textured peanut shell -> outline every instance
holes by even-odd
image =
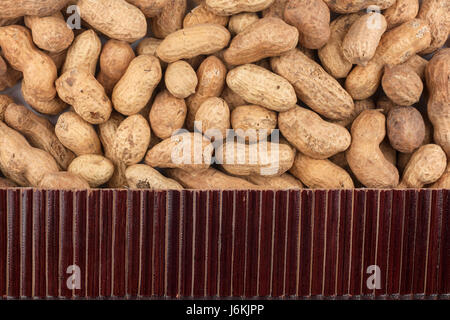
[[[387,96],[383,94],[377,101],[377,109],[379,109],[383,114],[387,116],[391,110],[400,107],[390,100]]]
[[[67,55],[68,49],[65,49],[65,50],[58,52],[54,52],[46,51],[47,55],[50,57],[55,64],[56,67],[58,71],[59,72],[62,68],[65,62]]]
[[[22,187],[37,187],[42,179],[46,174],[59,171],[58,165],[52,156],[43,150],[31,147],[25,138],[19,133],[2,122],[0,122],[0,169],[4,175]]]
[[[59,117],[55,127],[55,134],[63,145],[67,148],[72,151],[78,156],[86,154],[102,154],[100,141],[93,126],[84,120],[77,114],[74,112],[70,111],[62,114]]]
[[[284,11],[287,4],[288,0],[275,0],[271,6],[263,10],[262,14],[263,18],[269,16],[276,17],[283,19],[284,15]]]
[[[269,7],[275,0],[206,0],[205,3],[210,10],[218,15],[227,16],[233,15],[242,12],[257,12],[265,9]]]
[[[145,163],[153,167],[168,168],[180,168],[186,170],[200,170],[209,168],[211,161],[212,154],[214,150],[211,142],[198,133],[193,133],[185,132],[164,140],[149,150],[145,158]]]
[[[143,109],[147,104],[149,102],[154,90],[161,80],[162,74],[161,67],[159,61],[156,57],[147,55],[141,55],[132,60],[123,76],[114,88],[112,95],[112,100],[115,110],[125,115],[132,115],[137,113]]]
[[[60,52],[68,48],[74,39],[74,33],[68,26],[61,13],[59,12],[51,16],[44,17],[34,16],[26,16],[24,20],[27,27],[31,29],[33,41],[39,48],[52,52]]]
[[[289,110],[295,106],[297,99],[294,88],[287,80],[264,68],[253,64],[246,64],[233,69],[229,71],[226,80],[228,87],[242,97],[246,101],[250,103],[262,106],[272,110],[281,112]]]
[[[87,30],[82,33],[76,37],[69,49],[67,53],[66,59],[63,67],[61,73],[62,74],[69,70],[74,69],[85,70],[95,77],[97,63],[101,50],[101,43],[100,39],[96,33],[92,30]]]
[[[231,16],[228,24],[228,28],[232,35],[234,35],[238,34],[242,32],[248,27],[259,20],[259,16],[255,13],[249,12],[244,12]]]
[[[127,168],[125,173],[127,178],[128,186],[132,189],[139,189],[162,190],[182,190],[183,188],[178,182],[172,179],[167,178],[160,173],[158,171],[147,165],[141,164],[137,164]]]
[[[187,0],[168,0],[160,13],[151,20],[151,28],[153,35],[157,38],[163,39],[172,33],[182,28],[187,6]]]
[[[352,171],[360,182],[365,186],[369,188],[395,188],[399,183],[399,174],[397,168],[390,162],[386,158],[379,147],[386,135],[386,118],[380,111],[374,110],[365,110],[359,115],[353,123],[351,131],[352,137],[352,143],[346,154],[348,163]]]
[[[51,100],[47,101],[42,101],[38,99],[31,94],[26,86],[22,86],[21,91],[22,91],[22,95],[25,101],[35,110],[43,114],[52,115],[56,115],[60,113],[69,106],[64,102],[57,96]]]
[[[1,178],[0,176],[0,188],[15,188],[19,186],[14,182],[12,180],[5,178]]]
[[[304,154],[315,159],[326,159],[336,154],[346,150],[350,146],[351,140],[351,136],[347,129],[339,125],[328,122],[324,120],[314,112],[304,108],[297,106],[289,111],[280,113],[278,117],[278,125],[283,136],[295,147]]]
[[[120,123],[115,132],[115,135],[112,147],[113,158],[119,160],[127,166],[139,163],[144,158],[151,140],[151,134],[150,127],[146,119],[141,114],[137,114],[128,117]]]
[[[184,18],[183,23],[183,28],[199,24],[203,24],[207,23],[218,24],[226,27],[228,23],[229,19],[228,17],[222,16],[217,15],[211,11],[203,4],[202,4],[192,9]]]
[[[131,43],[145,36],[147,32],[147,23],[144,14],[137,8],[124,0],[79,0],[77,4],[80,12],[81,18],[94,28],[104,34],[113,39],[126,41]]]
[[[362,100],[354,101],[354,107],[355,105],[354,111],[351,116],[345,119],[341,120],[335,120],[331,121],[331,122],[339,125],[345,127],[349,127],[360,113],[368,109],[374,109],[377,107],[372,99],[364,99],[366,100]]]
[[[303,185],[300,180],[288,173],[285,173],[280,176],[271,177],[261,176],[254,175],[245,177],[248,181],[254,184],[259,186],[261,188],[271,190],[281,190],[302,189]]]
[[[100,186],[104,184],[109,181],[113,174],[114,170],[114,166],[112,162],[108,159],[100,155],[87,154],[78,157],[73,160],[67,170],[69,172],[79,176],[89,183],[90,187],[95,188]]]
[[[228,175],[214,168],[210,168],[205,170],[192,171],[188,171],[180,169],[171,169],[167,170],[168,176],[177,181],[187,189],[210,190],[238,190],[261,189],[256,185],[251,183],[241,178]]]
[[[299,33],[299,42],[303,47],[311,49],[318,49],[324,46],[330,38],[330,11],[326,4],[321,0],[290,0],[285,7],[284,16],[285,21],[298,29]]]
[[[35,98],[46,101],[52,100],[56,95],[56,91],[54,83],[57,76],[57,71],[54,62],[45,54],[36,48],[32,41],[30,32],[24,27],[16,25],[0,27],[0,47],[2,48],[3,54],[13,68],[22,72],[24,79],[22,85],[27,87],[29,91]]]
[[[137,56],[138,55],[142,55],[144,54],[156,56],[156,50],[162,41],[163,40],[159,39],[150,37],[149,38],[145,38],[141,41],[139,43],[136,49]]]
[[[89,189],[90,187],[87,181],[75,174],[67,172],[57,172],[53,173],[46,174],[40,183],[38,188],[45,189],[68,190],[80,190]]]
[[[248,141],[254,142],[262,139],[266,139],[267,136],[271,134],[273,130],[277,127],[277,113],[262,107],[255,105],[243,105],[235,108],[231,114],[231,124],[236,135]]]
[[[386,66],[382,81],[382,86],[385,93],[389,99],[399,106],[411,106],[419,101],[423,91],[423,84],[418,74],[412,69],[403,65],[400,65],[392,67]]]
[[[417,17],[424,20],[429,24],[431,32],[431,37],[432,39],[429,47],[421,51],[421,54],[428,54],[433,52],[440,48],[445,44],[448,39],[449,34],[450,30],[450,2],[447,0],[423,0]]]
[[[450,162],[448,162],[447,165],[447,167],[444,173],[439,180],[434,183],[434,184],[430,186],[430,188],[441,189],[450,189]]]
[[[111,39],[103,47],[100,57],[100,71],[96,78],[105,89],[105,92],[110,95],[118,81],[122,78],[132,60],[135,58],[135,54],[131,46],[127,42]]]
[[[114,152],[113,145],[116,134],[117,129],[122,121],[126,118],[120,114],[113,111],[109,120],[104,123],[99,125],[99,137],[103,146],[104,151],[107,158],[113,160],[114,156]]]
[[[168,0],[125,0],[128,2],[134,5],[140,9],[144,14],[146,17],[150,18],[160,14],[165,5],[170,1]]]
[[[374,12],[371,12],[359,17],[352,25],[348,31],[342,43],[342,51],[345,58],[353,64],[365,66],[373,57],[379,44],[381,37],[387,29],[387,24],[386,20],[382,14]]]
[[[73,153],[65,148],[63,144],[60,142],[55,134],[55,128],[48,119],[37,115],[22,105],[10,104],[6,110],[5,115],[5,122],[12,128],[23,134],[28,140],[32,146],[46,151],[54,157],[60,168],[66,170],[68,166],[75,157]]]
[[[383,12],[383,14],[385,17],[388,25],[388,29],[391,29],[403,23],[411,20],[415,18],[419,11],[419,0],[397,0],[394,4]]]
[[[196,73],[189,63],[182,61],[177,61],[170,64],[167,68],[165,75],[165,82],[167,90],[174,96],[178,98],[182,99],[186,98],[195,92],[198,84],[198,81]]]
[[[212,136],[216,140],[221,140],[227,137],[227,131],[230,127],[230,112],[229,108],[227,104],[223,99],[216,97],[211,97],[206,100],[202,103],[200,107],[197,111],[195,117],[195,127],[198,131],[203,133],[205,137],[211,138]]]
[[[192,130],[194,126],[195,114],[203,102],[210,97],[217,97],[221,95],[225,84],[225,78],[227,73],[227,69],[221,60],[214,56],[210,56],[203,61],[197,70],[198,85],[197,86],[196,92],[187,99],[188,114],[186,124],[188,129]]]
[[[296,157],[290,172],[293,176],[297,177],[305,185],[312,189],[354,189],[354,184],[351,177],[346,171],[329,160],[322,160],[314,159],[300,153],[297,153]]]
[[[86,121],[92,124],[98,124],[106,122],[109,118],[112,110],[111,102],[106,94],[104,89],[100,83],[91,74],[86,71],[78,69],[71,69],[66,72],[56,81],[56,85],[59,97],[65,102],[72,106],[77,114],[78,114]]]
[[[227,86],[226,85],[223,91],[222,90],[221,98],[225,100],[229,106],[230,110],[231,111],[238,107],[238,106],[242,106],[247,104],[244,99],[243,99],[237,94],[233,91]]]
[[[229,48],[224,51],[224,58],[226,63],[233,65],[241,65],[256,62],[265,58],[279,55],[295,48],[298,41],[298,32],[296,28],[289,25],[279,18],[267,17],[259,20],[234,37],[230,44]]]
[[[170,63],[182,59],[187,59],[195,57],[199,55],[208,55],[219,51],[228,45],[231,36],[228,30],[223,26],[215,24],[199,24],[173,32],[164,39],[157,49],[157,56],[164,61]]]
[[[0,3],[0,19],[6,18],[9,19],[15,18],[27,15],[46,16],[52,15],[63,8],[68,2],[68,0],[6,0],[2,0]]]
[[[344,56],[342,52],[342,43],[348,31],[352,25],[362,14],[355,13],[355,14],[342,15],[330,23],[330,37],[327,43],[323,47],[318,50],[318,55],[324,69],[335,78],[345,78],[351,70],[353,66]]]
[[[425,123],[419,111],[413,107],[400,107],[390,111],[387,120],[387,131],[390,143],[393,148],[403,153],[411,153],[419,147],[421,146],[425,138]]]
[[[0,91],[2,91],[12,87],[17,84],[22,77],[22,73],[12,68],[11,67],[8,62],[7,62],[3,59],[1,55],[0,56]]]
[[[243,176],[255,175],[270,176],[278,176],[288,171],[292,166],[295,155],[291,148],[284,144],[278,144],[265,141],[266,147],[259,146],[260,142],[252,144],[245,144],[233,142],[225,142],[223,146],[216,149],[215,156],[221,164],[224,170],[232,175]]]
[[[413,154],[405,169],[401,183],[398,187],[403,188],[421,188],[425,185],[436,182],[444,173],[447,165],[447,158],[444,152],[440,146],[433,144],[429,144],[421,147]]]
[[[450,80],[450,50],[448,47],[437,52],[430,61],[426,69],[426,81],[429,94],[428,105],[428,116],[434,127],[434,141],[443,148],[449,158],[450,158]]]
[[[431,40],[430,28],[423,20],[415,19],[399,26],[387,32],[383,35],[374,57],[368,62],[366,66],[356,66],[347,77],[345,85],[346,89],[355,100],[362,100],[368,98],[374,94],[379,87],[383,71],[384,66],[388,64],[395,65],[404,63],[415,54],[428,47]]]
[[[278,57],[272,58],[271,62],[272,68],[275,72],[285,78],[293,85],[298,98],[318,113],[329,119],[341,120],[349,117],[354,111],[354,104],[351,96],[342,87],[339,82],[326,72],[322,67],[299,50],[295,49]]]
[[[183,127],[186,118],[187,110],[186,104],[184,100],[175,97],[166,90],[164,90],[157,95],[154,101],[151,109],[149,115],[150,122],[153,133],[158,137],[162,139],[167,139],[175,132]]]
[[[0,94],[0,121],[4,121],[4,115],[7,108],[10,104],[14,103],[13,99],[9,96],[8,95]]]
[[[377,6],[380,10],[386,9],[392,6],[397,0],[323,0],[329,6],[332,11],[343,14],[344,13],[352,13],[357,12],[361,10],[366,9],[371,6]]]
[[[427,60],[416,54],[409,59],[400,66],[405,66],[410,68],[413,69],[422,80],[425,80],[425,71],[426,67],[428,64],[428,60]]]

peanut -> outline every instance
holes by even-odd
[[[183,28],[199,24],[203,24],[208,23],[223,25],[225,28],[228,23],[229,17],[217,15],[211,11],[203,4],[201,4],[193,9],[184,17],[183,24]]]
[[[177,98],[182,99],[186,98],[195,93],[198,82],[197,76],[194,70],[188,62],[182,61],[177,61],[170,64],[167,68],[165,75],[165,82],[167,90],[174,96]]]
[[[403,23],[411,20],[415,18],[419,11],[419,0],[397,0],[392,6],[385,10],[383,14],[385,17],[388,25],[388,29],[391,29]]]
[[[248,27],[259,20],[259,16],[255,13],[249,12],[244,12],[231,16],[231,17],[228,24],[228,28],[232,35],[234,35],[238,34],[242,32]]]
[[[72,161],[66,171],[79,176],[88,182],[91,188],[95,188],[100,186],[104,184],[110,180],[113,174],[114,170],[114,166],[112,162],[108,159],[100,155],[86,154],[87,155],[82,155],[76,158]]]
[[[412,69],[407,66],[401,65],[390,67],[386,66],[384,74],[382,78],[382,86],[385,93],[395,104],[402,106],[411,106],[419,101],[423,91],[423,84],[418,74]]]
[[[339,13],[352,13],[357,12],[361,10],[369,8],[371,6],[377,6],[380,10],[386,9],[392,6],[397,0],[324,0],[332,11]]]
[[[205,137],[212,139],[214,136],[214,140],[221,140],[227,137],[227,131],[230,127],[230,112],[229,108],[227,104],[223,99],[215,97],[211,97],[206,100],[202,103],[200,107],[197,111],[195,117],[195,129],[198,131],[203,133]]]
[[[387,130],[390,143],[394,149],[404,153],[411,153],[423,144],[422,143],[425,138],[425,123],[419,111],[412,107],[400,107],[390,111],[387,120]]]
[[[166,89],[156,96],[149,114],[149,119],[153,133],[158,137],[162,139],[170,138],[176,131],[182,128],[186,118],[187,110],[186,104],[183,99],[179,99],[170,94]]]
[[[246,179],[250,182],[254,184],[259,186],[260,188],[276,190],[302,189],[303,185],[300,180],[288,173],[285,173],[280,176],[270,177],[252,175],[254,176],[247,176]]]
[[[90,188],[88,183],[84,179],[77,175],[72,173],[66,172],[56,172],[52,173],[46,174],[40,183],[38,188],[45,189],[70,190],[82,190]]]
[[[431,42],[429,46],[420,52],[422,54],[428,54],[434,52],[445,44],[448,38],[450,31],[450,3],[446,0],[423,0],[417,17],[424,20],[428,23],[430,27],[431,37]]]
[[[168,0],[125,0],[128,2],[134,5],[140,9],[145,15],[145,16],[150,18],[156,16],[161,13],[164,7],[168,2]]]
[[[2,0],[0,3],[0,19],[6,18],[8,19],[12,19],[20,17],[27,15],[38,16],[48,16],[62,9],[68,2],[68,0],[38,0],[40,1],[32,0]]]
[[[276,112],[267,109],[256,105],[243,105],[235,108],[231,114],[231,124],[237,136],[247,141],[254,142],[263,139],[270,135],[277,125],[277,116]]]
[[[178,182],[172,179],[167,178],[160,173],[156,170],[149,166],[142,164],[139,164],[128,167],[125,174],[126,174],[127,181],[130,188],[139,189],[164,190],[182,190],[183,188]]]
[[[168,0],[162,9],[160,13],[151,20],[151,27],[153,34],[156,38],[164,39],[169,35],[182,28],[183,26],[183,19],[186,12],[187,2],[186,0]]]
[[[206,0],[205,3],[207,8],[218,15],[224,16],[228,16],[236,14],[243,12],[255,12],[263,10],[269,7],[275,0]]]

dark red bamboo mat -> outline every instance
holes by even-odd
[[[333,191],[173,191],[168,192],[105,190],[73,192],[72,191],[0,190],[0,298],[227,298],[231,297],[312,298],[448,299],[450,294],[450,190],[381,191],[377,190]],[[367,287],[370,266],[378,266],[379,289]],[[79,280],[79,289],[67,286],[67,280],[73,275]],[[79,267],[75,273],[69,266]]]

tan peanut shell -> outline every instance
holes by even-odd
[[[52,115],[56,115],[60,113],[69,106],[57,96],[51,100],[47,101],[46,100],[42,101],[38,99],[32,94],[27,86],[22,86],[22,95],[25,101],[35,110],[43,114]]]
[[[76,69],[71,69],[66,72],[56,81],[56,85],[59,97],[65,102],[72,106],[77,114],[78,114],[86,121],[92,124],[98,124],[106,122],[109,118],[112,110],[111,102],[106,94],[104,89],[100,83],[91,74],[84,70]]]
[[[251,12],[244,12],[231,16],[228,24],[228,28],[232,35],[234,35],[238,34],[242,32],[248,27],[259,20],[259,16],[255,13]]]
[[[352,137],[352,143],[346,154],[348,163],[352,171],[360,182],[365,186],[369,188],[396,188],[399,182],[399,174],[397,168],[390,162],[386,158],[379,147],[386,135],[386,118],[379,110],[365,110],[359,115],[353,123],[351,131]]]
[[[421,147],[413,154],[404,171],[402,180],[398,188],[421,188],[426,185],[436,182],[444,173],[447,165],[447,158],[444,152],[440,146],[433,144],[429,144]]]
[[[145,163],[153,167],[166,168],[180,168],[186,170],[200,170],[209,168],[211,161],[212,154],[214,150],[211,142],[198,133],[185,132],[164,140],[149,150],[145,158]]]
[[[345,58],[351,63],[363,66],[367,65],[368,61],[372,59],[380,42],[381,37],[387,29],[387,21],[381,13],[371,12],[359,17],[352,25],[348,31],[342,43],[342,51]]]
[[[147,165],[141,164],[137,164],[127,168],[125,173],[127,178],[128,186],[133,189],[139,189],[162,190],[182,190],[183,188],[178,182],[172,179],[166,177],[153,168]]]
[[[298,32],[296,28],[289,25],[279,18],[267,17],[259,20],[234,37],[230,44],[229,48],[224,51],[224,58],[226,63],[233,65],[241,65],[256,62],[265,58],[279,55],[295,48],[298,41]]]
[[[83,190],[91,188],[86,180],[75,174],[67,172],[55,172],[51,173],[45,175],[39,184],[39,188],[44,189],[69,190]]]
[[[182,99],[177,98],[172,95],[166,90],[164,90],[157,95],[154,101],[151,109],[149,115],[152,132],[158,137],[162,139],[170,138],[175,132],[183,127],[187,113],[187,109],[185,101]]]
[[[66,59],[62,69],[61,74],[62,74],[72,69],[77,69],[84,70],[95,76],[97,64],[101,50],[101,43],[100,39],[96,33],[92,30],[87,30],[82,33],[76,37],[69,49],[67,53]]]
[[[388,29],[393,28],[403,23],[411,20],[415,18],[419,11],[419,0],[397,0],[394,4],[383,12],[383,14],[386,19],[388,25]]]
[[[411,153],[421,146],[425,138],[425,123],[419,111],[413,107],[400,107],[390,111],[387,120],[387,131],[390,143],[393,148],[403,153]]]
[[[357,12],[361,10],[369,8],[371,6],[377,6],[380,10],[386,9],[392,6],[397,0],[324,0],[332,11],[339,13],[350,13]]]
[[[348,31],[352,25],[362,14],[354,13],[356,14],[341,15],[330,23],[330,38],[324,46],[318,50],[318,55],[324,69],[335,78],[345,78],[351,70],[354,65],[344,57],[342,50],[342,43]]]
[[[112,95],[112,100],[115,110],[125,115],[132,115],[137,113],[143,109],[147,104],[149,102],[154,90],[161,80],[162,74],[161,67],[159,61],[156,57],[147,55],[141,55],[132,60],[125,73],[114,88]]]
[[[118,81],[122,78],[132,60],[135,58],[135,53],[128,42],[111,39],[103,47],[100,57],[100,71],[96,78],[105,89],[105,92],[110,95]]]
[[[419,101],[423,91],[423,84],[421,79],[415,71],[407,66],[401,65],[390,67],[386,65],[384,74],[382,78],[382,86],[385,93],[389,99],[399,106],[411,106]]]
[[[377,101],[377,109],[379,109],[383,114],[387,116],[391,110],[396,108],[400,107],[390,100],[386,95],[382,94]]]
[[[123,0],[79,0],[77,4],[82,19],[95,29],[113,39],[126,41],[131,43],[145,36],[147,32],[147,23],[144,14],[136,7]]]
[[[108,159],[100,155],[86,154],[87,155],[82,155],[74,159],[70,164],[67,170],[69,172],[79,176],[88,182],[90,187],[95,188],[100,186],[104,184],[109,181],[113,174],[114,170],[114,166],[112,162]]]
[[[425,78],[425,70],[428,63],[428,60],[427,60],[416,54],[409,59],[400,66],[405,66],[410,68],[414,70],[417,74],[423,81]]]
[[[271,63],[273,71],[286,79],[293,85],[298,98],[316,112],[330,119],[341,120],[349,117],[354,112],[354,103],[351,97],[342,87],[339,82],[330,75],[317,63],[308,57],[297,48],[279,57],[272,58]]]
[[[167,90],[174,96],[178,98],[183,99],[195,93],[198,82],[196,73],[189,63],[182,61],[177,61],[169,64],[165,73],[165,82]]]
[[[379,87],[385,64],[395,65],[404,63],[415,54],[428,47],[431,40],[430,30],[427,24],[423,20],[415,19],[399,26],[389,31],[384,34],[376,51],[374,58],[368,62],[366,66],[356,66],[347,77],[345,85],[346,89],[355,100],[362,100],[368,98],[374,94]]]
[[[267,8],[263,10],[262,14],[263,18],[269,16],[276,17],[283,19],[284,15],[284,11],[287,4],[288,0],[275,0],[270,7]]]
[[[184,17],[183,24],[183,28],[199,24],[203,24],[207,23],[218,24],[226,27],[229,21],[229,17],[217,15],[208,9],[203,3],[198,6],[194,8]]]
[[[297,99],[293,86],[284,78],[262,67],[252,64],[246,64],[233,69],[229,71],[226,80],[228,87],[242,97],[246,101],[250,103],[262,106],[272,110],[280,112],[290,110],[295,106]]]
[[[5,176],[13,181],[17,184],[23,187],[37,187],[42,179],[46,174],[59,171],[58,165],[52,156],[48,153],[40,149],[31,147],[25,138],[19,133],[2,122],[0,122],[0,169]]]
[[[229,108],[227,104],[223,99],[216,97],[211,97],[206,100],[202,103],[200,107],[197,111],[195,117],[195,127],[198,131],[203,133],[205,137],[212,138],[214,137],[214,140],[221,140],[227,138],[227,131],[230,127],[230,112]]]
[[[151,20],[151,28],[153,35],[157,38],[163,39],[172,33],[182,28],[187,6],[187,0],[168,0],[164,7],[162,9],[160,13]]]
[[[273,143],[265,141],[251,144],[237,143],[232,141],[224,143],[222,146],[216,149],[215,156],[218,161],[222,166],[225,171],[233,175],[240,176],[260,175],[263,176],[278,176],[288,171],[292,166],[295,155],[291,147],[284,144]],[[264,142],[263,146],[259,145]]]
[[[235,108],[231,114],[231,124],[234,131],[237,136],[248,141],[254,142],[259,140],[266,139],[267,136],[271,134],[273,130],[277,127],[277,113],[262,107],[255,105],[243,105]]]
[[[145,15],[147,18],[153,17],[161,13],[161,12],[164,7],[168,2],[168,0],[125,0],[128,2],[134,5],[140,9]]]
[[[242,106],[247,104],[244,99],[243,99],[237,94],[233,91],[227,86],[226,85],[223,91],[222,90],[221,98],[225,100],[229,106],[230,110],[231,111],[238,107],[238,106]]]
[[[28,15],[47,16],[51,15],[60,10],[68,3],[68,0],[38,0],[40,1],[32,0],[2,0],[0,3],[0,19],[5,19],[3,18],[11,19]]]
[[[138,55],[142,55],[144,54],[156,56],[156,50],[162,41],[163,40],[159,39],[150,37],[149,38],[145,38],[140,42],[139,43],[136,49],[137,56]]]
[[[324,46],[330,38],[330,11],[327,5],[321,0],[289,0],[285,8],[284,15],[285,21],[298,29],[299,33],[299,44],[306,48],[313,49],[318,49]]]
[[[48,101],[53,99],[56,95],[56,91],[54,83],[57,75],[56,67],[53,61],[45,54],[36,48],[32,41],[30,32],[24,27],[16,25],[0,27],[0,47],[2,48],[3,54],[13,68],[22,72],[24,79],[22,85],[27,87],[27,90],[37,99]]]
[[[280,176],[270,177],[253,175],[245,177],[248,181],[254,184],[259,186],[261,188],[273,190],[283,190],[298,189],[302,189],[303,185],[300,180],[288,173],[285,173]]]
[[[436,53],[428,64],[426,71],[426,80],[429,94],[428,105],[428,116],[434,127],[434,141],[443,148],[449,158],[450,158],[450,83],[449,79],[450,75],[450,48],[445,48]]]
[[[354,184],[349,174],[342,168],[336,165],[331,161],[326,159],[322,160],[314,159],[300,153],[297,153],[296,157],[290,172],[293,176],[297,177],[305,185],[312,189],[354,189]]]
[[[48,119],[37,115],[22,105],[12,104],[7,107],[5,114],[5,122],[12,128],[23,134],[28,140],[33,147],[39,148],[47,152],[54,157],[59,166],[63,169],[66,170],[68,166],[75,157],[73,153],[65,148],[63,144],[60,142],[55,134],[55,128]]]
[[[168,63],[183,59],[187,59],[195,57],[199,55],[208,55],[219,51],[227,46],[231,38],[229,31],[223,26],[215,24],[199,24],[173,32],[164,39],[157,49],[157,56],[164,61]]]
[[[241,178],[228,175],[214,168],[210,168],[205,170],[189,171],[178,169],[171,169],[167,170],[168,176],[177,181],[184,187],[188,189],[213,190],[239,190],[260,189],[257,185],[251,183]]]
[[[227,16],[233,15],[242,12],[257,12],[265,9],[269,7],[275,0],[206,0],[205,3],[210,10],[218,15]]]
[[[128,166],[139,163],[144,158],[151,140],[151,134],[150,127],[146,119],[141,114],[137,114],[128,117],[120,123],[115,132],[114,140],[112,145],[113,159],[116,159]]]
[[[22,77],[22,73],[12,68],[9,63],[4,60],[0,54],[0,91],[10,88],[17,84]]]
[[[313,111],[297,106],[295,108],[286,112],[279,113],[278,120],[278,125],[282,134],[297,150],[310,157],[317,159],[326,159],[340,152],[347,150],[351,142],[351,136],[347,129],[339,125],[325,121]]]
[[[188,129],[192,130],[194,127],[195,114],[205,100],[211,97],[217,97],[221,95],[225,84],[225,78],[227,74],[227,69],[221,60],[214,56],[210,56],[202,62],[197,70],[198,85],[197,86],[196,92],[187,99],[188,114],[186,124]]]
[[[448,38],[450,31],[450,3],[446,0],[423,0],[417,18],[425,20],[429,24],[432,38],[430,45],[425,49],[421,51],[421,54],[428,54],[433,52],[442,47],[446,42]]]
[[[58,52],[54,52],[46,51],[47,54],[52,60],[55,64],[56,67],[58,71],[59,72],[62,68],[65,62],[67,55],[68,49],[64,49],[63,51]]]
[[[68,111],[60,115],[55,127],[55,133],[58,138],[65,147],[72,151],[78,156],[86,154],[102,154],[100,141],[93,126],[82,119],[79,115],[72,111]]]
[[[439,180],[434,183],[434,184],[430,186],[431,188],[442,189],[450,189],[450,162],[448,162],[447,165],[447,167],[444,173]]]
[[[0,176],[0,188],[15,188],[19,186],[14,182],[12,180],[5,178],[1,178]]]
[[[106,158],[113,160],[114,156],[114,151],[113,146],[116,135],[116,131],[120,124],[125,118],[120,113],[113,112],[110,117],[108,121],[104,123],[99,125],[99,137],[105,153]]]
[[[10,104],[14,103],[13,99],[9,96],[8,95],[0,94],[0,121],[4,121],[4,118],[5,112],[7,108]]]
[[[68,48],[74,39],[74,33],[68,26],[61,13],[59,12],[53,15],[45,17],[33,16],[26,16],[24,20],[27,27],[31,29],[33,41],[39,48],[52,52],[60,52]]]
[[[332,120],[331,122],[339,125],[345,127],[349,127],[360,113],[368,109],[374,109],[377,107],[372,99],[364,99],[366,100],[362,100],[354,101],[354,107],[355,105],[354,111],[351,116],[345,119],[341,120]]]

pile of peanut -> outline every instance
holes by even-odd
[[[450,27],[450,0],[444,0],[140,0],[0,0],[0,169],[4,177],[0,179],[0,187],[30,187],[56,189],[120,188],[145,189],[279,189],[425,188],[450,188],[450,49],[446,48]],[[12,87],[21,89],[20,97],[8,95]]]

